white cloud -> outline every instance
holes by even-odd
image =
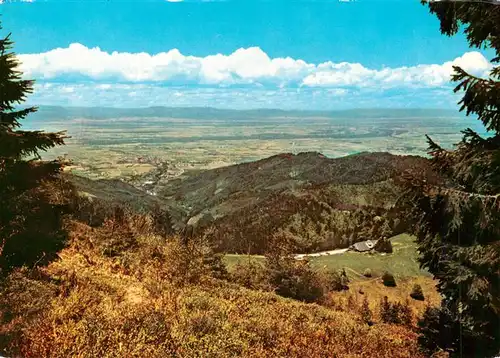
[[[264,51],[257,47],[238,49],[229,55],[217,54],[204,57],[186,56],[176,49],[152,55],[146,53],[106,52],[97,47],[89,48],[80,44],[75,43],[66,48],[58,48],[44,53],[19,55],[22,64],[21,68],[26,77],[49,81],[67,80],[78,81],[82,79],[88,80],[139,83],[150,82],[174,85],[183,84],[209,85],[214,86],[246,85],[282,88],[302,86],[309,87],[350,88],[403,88],[439,87],[449,83],[453,65],[459,65],[471,73],[485,77],[492,66],[480,52],[469,52],[458,58],[442,64],[426,64],[409,67],[370,69],[359,63],[340,63],[326,62],[318,64],[307,63],[303,60],[290,58],[270,58]]]
[[[486,77],[491,69],[491,65],[481,53],[477,52],[469,52],[452,61],[446,62],[440,65],[435,64],[429,65],[421,65],[410,67],[390,68],[386,68],[379,70],[371,70],[358,63],[342,63],[338,64],[328,63],[322,64],[318,66],[318,70],[304,79],[303,84],[311,86],[336,86],[349,85],[361,87],[382,87],[387,88],[403,86],[406,87],[436,87],[446,85],[450,80],[454,65],[460,66],[465,70],[473,74]]]

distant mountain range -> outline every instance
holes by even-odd
[[[270,109],[238,110],[218,109],[210,107],[163,107],[129,108],[83,107],[40,106],[38,112],[30,116],[33,120],[82,118],[95,119],[106,119],[124,117],[164,117],[175,118],[218,119],[229,119],[236,120],[241,119],[286,117],[290,118],[311,117],[340,118],[399,118],[403,117],[414,118],[429,118],[442,117],[459,118],[465,116],[456,110],[412,108],[398,109],[358,109],[331,111],[311,111]]]

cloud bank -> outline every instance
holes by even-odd
[[[239,49],[228,55],[219,54],[202,57],[184,55],[177,49],[152,55],[146,53],[106,52],[97,47],[89,48],[80,44],[75,43],[66,48],[58,48],[44,53],[20,55],[21,69],[27,77],[48,81],[69,79],[75,81],[89,80],[98,81],[113,81],[135,83],[145,82],[171,84],[190,84],[214,86],[230,86],[239,85],[283,87],[355,87],[359,88],[374,87],[387,89],[398,87],[439,87],[449,83],[453,65],[458,65],[475,75],[486,76],[492,66],[480,52],[469,52],[451,61],[440,64],[426,64],[410,67],[373,69],[367,68],[361,64],[344,62],[339,63],[327,62],[315,64],[292,58],[270,58],[264,51],[257,47]]]
[[[18,55],[25,77],[36,80],[35,93],[29,97],[29,103],[57,105],[129,107],[160,106],[207,106],[227,108],[333,109],[371,107],[430,107],[455,108],[460,95],[452,94],[450,80],[453,65],[458,65],[474,75],[487,77],[492,65],[480,52],[468,52],[457,58],[441,64],[423,64],[415,66],[392,68],[368,68],[359,63],[339,62],[309,63],[303,60],[291,58],[272,58],[258,47],[239,49],[228,55],[218,54],[202,57],[184,55],[176,49],[152,55],[147,53],[105,52],[98,48],[89,48],[80,44],[72,44],[66,48],[59,48],[43,53]]]

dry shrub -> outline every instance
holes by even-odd
[[[231,276],[230,277],[231,281],[249,289],[270,291],[272,289],[269,284],[268,279],[268,274],[264,266],[260,263],[249,260],[248,262],[242,263],[238,263],[231,272]]]
[[[50,308],[50,302],[58,290],[57,286],[53,281],[41,274],[38,269],[30,270],[26,268],[22,268],[14,271],[0,283],[0,352],[20,339],[25,323],[31,321],[46,310]]]
[[[298,261],[288,257],[280,257],[273,260],[267,259],[265,266],[258,262],[249,260],[249,262],[239,263],[231,270],[230,281],[250,289],[268,291],[272,291],[281,296],[307,302],[325,303],[326,294],[331,291],[338,291],[349,290],[347,277],[336,271],[315,271],[308,262],[304,260]]]
[[[210,247],[205,253],[203,258],[203,262],[209,271],[211,276],[217,279],[225,280],[229,280],[229,273],[225,264],[223,260],[225,254],[218,253],[214,253]]]
[[[82,222],[92,227],[99,227],[113,212],[113,206],[107,202],[93,198],[93,197],[86,193],[78,192],[73,199],[71,205],[73,218]]]
[[[397,324],[401,324],[409,327],[413,326],[413,313],[411,309],[408,300],[403,303],[397,302],[389,302],[389,301],[386,295],[381,301],[379,306],[380,318],[382,322],[386,323]]]
[[[314,270],[307,260],[296,260],[292,254],[296,247],[296,243],[289,233],[278,231],[272,237],[266,257],[265,268],[267,279],[267,284],[272,287],[275,293],[281,296],[307,302],[322,302],[327,294],[332,283],[327,276]]]
[[[286,257],[271,261],[267,259],[266,269],[270,286],[274,288],[275,293],[281,296],[295,299],[300,301],[309,302],[322,302],[329,289],[329,283],[325,277],[313,269],[307,261],[303,260],[299,261],[292,258]]]
[[[97,357],[136,357],[143,356],[152,357],[171,356],[175,349],[170,337],[171,331],[170,319],[164,312],[153,307],[118,305],[110,308],[106,303],[106,299],[88,286],[86,291],[78,290],[71,295],[69,299],[63,301],[57,300],[53,303],[54,308],[34,321],[31,326],[26,328],[19,350],[23,356],[48,357],[69,357],[74,356]],[[75,308],[79,308],[75,313],[71,310]],[[76,301],[80,303],[70,304]]]
[[[177,287],[188,285],[200,284],[210,277],[219,276],[224,269],[220,267],[220,259],[207,247],[201,242],[193,240],[187,242],[178,236],[172,237],[167,240],[163,238],[155,236],[146,236],[138,239],[139,245],[139,249],[130,251],[123,256],[122,261],[126,263],[128,271],[141,280],[149,282],[153,285],[160,285],[164,284],[173,285]]]

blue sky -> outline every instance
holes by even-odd
[[[450,38],[439,34],[439,23],[418,0],[373,0],[341,1],[336,0],[284,1],[215,1],[187,0],[175,3],[164,1],[49,1],[35,0],[31,2],[8,2],[0,5],[2,34],[11,33],[26,76],[37,80],[36,90],[29,102],[39,104],[94,105],[123,107],[159,105],[174,106],[211,106],[229,108],[257,108],[261,107],[315,109],[370,107],[427,107],[454,108],[457,99],[450,91],[449,75],[452,64],[459,64],[471,72],[486,76],[490,67],[491,53],[469,48],[463,35]]]

